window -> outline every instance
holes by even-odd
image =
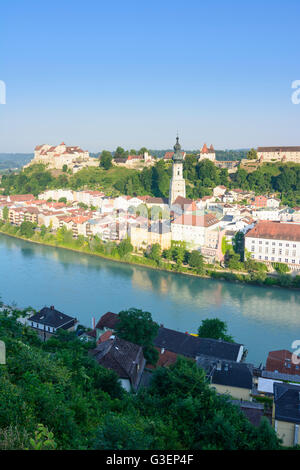
[[[259,241],[259,244],[262,244],[262,241]]]
[[[288,263],[288,259],[285,259],[285,263]]]
[[[268,256],[265,256],[265,260],[268,260]]]

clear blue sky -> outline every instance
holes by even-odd
[[[300,0],[294,0],[152,0],[147,2],[140,0],[84,0],[5,0],[1,2],[0,21],[0,79],[7,84],[7,105],[0,105],[0,152],[31,152],[37,143],[59,144],[62,140],[71,145],[79,145],[91,151],[114,148],[118,145],[128,148],[138,148],[144,145],[151,148],[167,148],[173,145],[178,129],[183,147],[187,149],[198,148],[205,142],[219,148],[241,148],[260,145],[300,145],[300,106],[291,103],[291,82],[300,79]]]

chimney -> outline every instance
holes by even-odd
[[[216,369],[220,371],[221,369],[222,364],[221,361],[217,361],[217,364]]]
[[[95,317],[92,317],[92,328],[95,329]]]
[[[164,354],[165,350],[165,348],[162,348],[161,350],[161,354]]]
[[[49,309],[54,310],[54,306],[53,305],[49,307],[51,308]]]

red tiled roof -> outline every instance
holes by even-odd
[[[176,353],[166,350],[163,351],[161,348],[155,347],[155,348],[159,353],[159,357],[157,362],[154,367],[152,364],[147,364],[147,368],[152,369],[154,369],[158,367],[168,367],[171,365],[176,363],[178,355]]]
[[[220,221],[212,214],[206,214],[202,216],[199,216],[191,214],[184,214],[174,220],[173,224],[186,225],[204,227],[208,227],[216,224]]]
[[[269,221],[259,221],[254,228],[249,231],[245,236],[252,238],[260,238],[273,239],[293,241],[300,241],[300,225],[296,224],[292,224],[284,223]]]
[[[119,321],[118,314],[112,312],[108,312],[102,316],[98,322],[96,326],[96,329],[103,329],[104,327],[114,329],[115,326],[118,321]]]
[[[113,335],[113,331],[109,330],[105,332],[99,337],[99,338],[97,342],[97,344],[102,343],[106,341]]]
[[[23,195],[11,195],[9,196],[11,201],[14,202],[18,202],[34,200],[35,199],[34,195],[30,194],[27,194]]]

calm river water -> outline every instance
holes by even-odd
[[[127,265],[65,250],[37,245],[0,234],[0,295],[5,304],[14,302],[20,307],[32,306],[36,309],[52,305],[62,312],[77,317],[81,323],[92,327],[92,317],[98,318],[107,311],[117,312],[130,307],[136,307],[151,312],[154,320],[167,327],[185,332],[195,333],[203,318],[217,318],[227,321],[229,333],[233,335],[236,341],[245,345],[249,351],[247,361],[252,362],[256,365],[266,360],[268,351],[276,349],[290,349],[293,341],[300,338],[300,292],[282,289],[249,286],[196,278]]]

